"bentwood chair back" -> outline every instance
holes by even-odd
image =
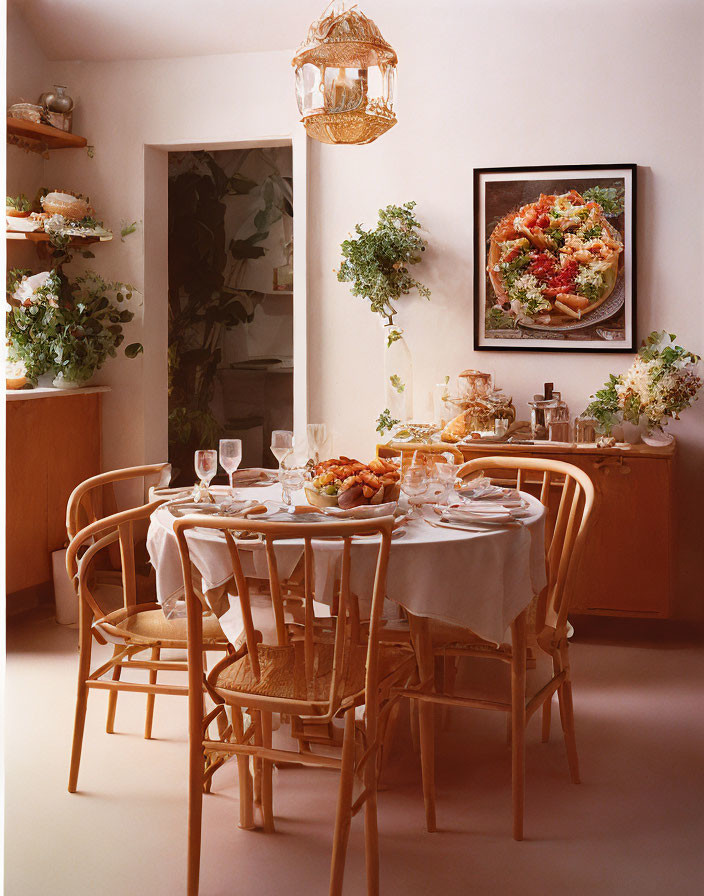
[[[543,742],[549,739],[551,698],[557,693],[571,779],[578,784],[579,774],[574,724],[567,633],[567,617],[594,501],[594,487],[586,473],[574,465],[550,459],[501,456],[480,458],[469,461],[459,469],[458,477],[466,479],[482,473],[504,484],[515,484],[518,489],[539,485],[541,502],[548,508],[552,492],[559,496],[553,526],[546,528],[545,549],[547,584],[538,598],[535,612],[533,644],[552,659],[552,676],[526,701],[527,633],[528,607],[511,624],[511,643],[497,645],[486,641],[471,631],[411,617],[411,634],[417,657],[422,685],[416,690],[408,688],[402,693],[418,700],[423,787],[428,831],[435,831],[434,740],[433,703],[506,711],[509,715],[512,756],[513,834],[518,841],[523,837],[525,745],[525,726],[537,709],[543,708]],[[433,686],[433,666],[435,657],[452,658],[464,657],[499,660],[510,665],[510,693],[502,700],[487,700],[484,693],[455,693],[454,672],[439,688]]]
[[[377,456],[383,459],[400,459],[401,468],[405,470],[412,462],[416,454],[430,458],[450,454],[455,464],[462,464],[464,456],[458,448],[444,443],[405,443],[402,449],[391,446],[381,445],[377,446]]]
[[[73,538],[79,530],[102,517],[119,512],[115,491],[115,484],[141,480],[145,483],[139,490],[139,499],[136,506],[142,505],[148,489],[151,485],[159,488],[168,486],[171,475],[171,465],[167,463],[159,463],[109,471],[89,478],[78,485],[71,494],[67,503],[66,526],[69,539]]]
[[[155,695],[160,694],[188,696],[188,686],[158,684],[158,671],[187,671],[187,663],[160,661],[160,652],[163,647],[186,651],[186,618],[167,619],[156,599],[148,603],[138,601],[135,567],[135,527],[147,524],[151,515],[163,502],[158,501],[96,520],[75,534],[68,547],[66,561],[68,575],[75,587],[79,602],[79,666],[76,711],[68,791],[75,792],[79,769],[88,693],[92,689],[109,690],[106,732],[113,734],[117,693],[127,691],[148,694],[144,737],[151,738]],[[113,547],[117,548],[120,565],[121,608],[107,612],[101,604],[93,567]],[[204,650],[224,650],[227,644],[216,618],[211,616],[205,623]],[[104,644],[113,643],[113,657],[91,672],[92,639]],[[121,681],[122,669],[149,670],[149,683]],[[152,652],[149,659],[134,658],[148,649]],[[111,681],[103,678],[109,672],[113,672]]]
[[[458,472],[458,478],[467,479],[478,473],[484,473],[494,481],[498,472],[502,478],[507,471],[510,477],[515,476],[515,486],[520,491],[530,485],[539,488],[539,499],[548,511],[545,545],[548,584],[538,603],[536,621],[536,636],[540,637],[544,628],[562,634],[566,631],[567,619],[581,556],[583,552],[595,494],[593,483],[587,473],[575,465],[553,459],[513,457],[491,457],[474,459],[463,465]],[[551,504],[551,496],[556,497],[556,511]]]
[[[274,830],[272,768],[274,760],[339,769],[341,774],[335,828],[330,893],[341,894],[346,847],[352,817],[364,804],[368,893],[378,893],[378,837],[376,819],[376,787],[380,734],[393,701],[390,695],[391,685],[408,673],[414,658],[408,649],[380,645],[380,630],[393,518],[313,523],[275,522],[254,518],[192,517],[179,518],[174,525],[180,548],[189,622],[190,748],[188,895],[197,896],[201,837],[201,805],[207,754],[226,752],[237,756],[240,788],[240,827],[253,828],[253,805],[259,805],[265,830]],[[205,688],[220,705],[205,718],[203,712],[203,671],[200,665],[202,606],[193,584],[188,535],[194,528],[219,531],[227,543],[244,625],[244,641],[235,652],[218,663],[207,676]],[[273,624],[266,642],[254,626],[247,578],[244,574],[238,532],[261,537],[267,560]],[[313,752],[308,745],[297,752],[272,747],[272,712],[291,717],[294,731],[306,728],[307,743],[316,742],[315,729],[325,730],[335,717],[345,717],[341,759]],[[278,542],[297,538],[304,558],[303,621],[287,623],[276,552]],[[337,540],[340,568],[334,616],[324,620],[315,616],[314,545],[316,539]],[[351,539],[359,536],[377,536],[368,540],[364,551],[375,551],[375,571],[369,619],[361,620],[350,590],[351,567],[358,549]],[[230,705],[232,722],[216,740],[209,736],[209,725],[224,711],[224,704]],[[352,791],[355,774],[363,778],[363,792],[353,805]],[[248,763],[250,755],[255,759],[254,801]],[[361,757],[355,747],[356,737],[364,739],[365,749]],[[355,708],[364,705],[363,717],[355,718]],[[245,729],[243,710],[252,721]]]

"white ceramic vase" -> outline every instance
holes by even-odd
[[[88,380],[81,382],[65,379],[63,373],[60,372],[52,381],[53,386],[58,389],[68,390],[82,388],[88,383]]]

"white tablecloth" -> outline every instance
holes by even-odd
[[[411,613],[467,627],[489,641],[502,642],[512,621],[546,585],[544,546],[545,509],[535,497],[525,494],[530,510],[521,525],[474,532],[432,527],[422,519],[408,524],[404,535],[392,540],[387,579],[387,597],[408,609]],[[182,608],[183,585],[178,547],[173,529],[174,518],[166,506],[161,506],[152,516],[146,545],[157,577],[157,597],[168,615]],[[203,594],[218,591],[220,597],[233,576],[225,539],[211,530],[194,530],[188,534],[192,562],[201,576]],[[352,547],[351,589],[363,604],[369,604],[379,538],[360,538]],[[330,604],[336,568],[341,554],[339,542],[319,541],[313,543],[315,558],[315,595],[318,602]],[[244,573],[248,576],[267,578],[267,564],[263,545],[254,543],[241,553]],[[290,576],[303,552],[300,542],[277,542],[276,552],[281,578]],[[219,616],[224,633],[234,642],[240,634],[237,598],[229,598],[231,611]],[[267,500],[280,498],[279,485],[262,488],[239,490],[241,496]]]

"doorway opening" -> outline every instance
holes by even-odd
[[[216,448],[219,438],[242,438],[242,467],[275,466],[269,447],[272,429],[293,429],[293,349],[294,335],[293,294],[293,166],[291,142],[281,145],[265,145],[231,149],[172,151],[168,153],[168,364],[169,456],[175,485],[193,482],[193,452],[199,448]]]

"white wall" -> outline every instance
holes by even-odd
[[[357,221],[373,224],[378,207],[415,198],[431,247],[415,274],[433,289],[432,302],[409,296],[399,317],[413,354],[416,416],[428,416],[432,384],[469,366],[492,370],[523,416],[527,400],[545,380],[553,380],[575,413],[610,373],[627,367],[629,356],[472,352],[472,168],[480,166],[638,162],[639,166],[638,277],[638,336],[660,327],[677,333],[689,348],[704,353],[701,276],[704,188],[701,165],[704,124],[702,77],[703,6],[695,0],[592,0],[588,8],[558,0],[481,0],[435,4],[419,0],[378,0],[365,6],[399,53],[398,125],[376,143],[361,148],[311,145],[309,167],[308,281],[309,415],[335,426],[335,450],[369,457],[375,444],[374,419],[383,407],[382,333],[362,300],[353,298],[332,272],[339,262],[339,244]],[[82,153],[67,153],[56,162],[57,184],[91,194],[96,209],[112,226],[144,216],[144,144],[202,143],[295,132],[298,127],[289,52],[121,63],[50,63],[50,74],[68,85],[78,102],[74,126],[97,146],[92,162]],[[677,494],[679,523],[680,611],[700,616],[702,553],[695,518],[696,500],[704,492],[704,402],[673,427],[680,442]],[[149,434],[142,431],[142,360],[114,362],[104,376],[115,388],[106,406],[106,466],[139,461]],[[107,274],[142,285],[144,268],[141,234],[102,248],[95,264]],[[290,36],[293,47],[309,23],[301,22],[300,34]],[[163,297],[146,294],[147,304]]]

